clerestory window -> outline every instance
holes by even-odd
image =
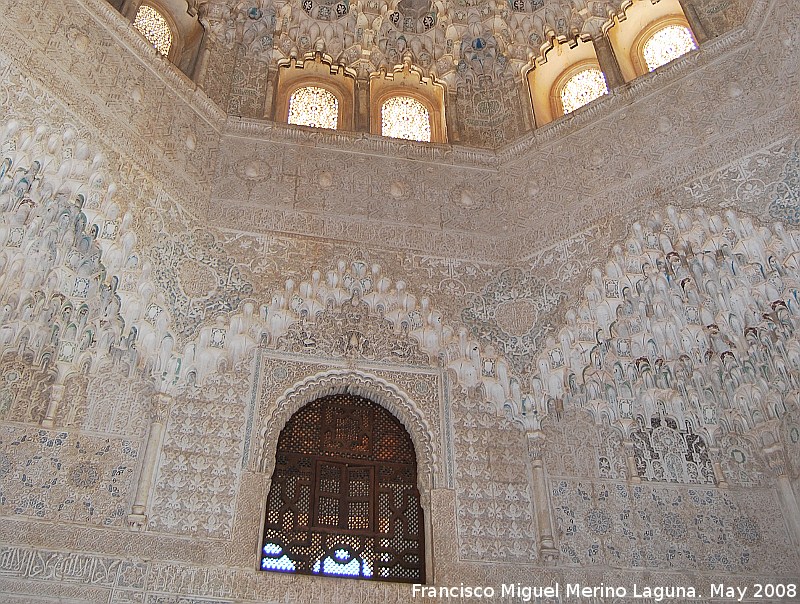
[[[422,583],[425,577],[423,512],[417,487],[416,459],[411,438],[399,420],[382,407],[366,399],[350,394],[338,394],[321,398],[308,404],[293,416],[281,432],[267,505],[261,563],[262,570],[305,574]]]
[[[173,35],[171,29],[164,16],[153,7],[146,5],[142,5],[138,10],[134,22],[134,26],[156,49],[163,56],[168,56],[173,43]]]
[[[653,71],[662,66],[697,48],[695,41],[690,30],[685,26],[672,24],[658,30],[643,44],[643,55],[649,71]]]
[[[565,115],[572,112],[594,100],[608,93],[607,83],[603,72],[598,68],[592,67],[580,71],[576,73],[565,82],[560,91],[561,106]]]
[[[429,111],[420,101],[408,96],[394,96],[385,101],[381,107],[381,134],[388,137],[427,142],[431,142],[431,123]]]
[[[338,126],[339,105],[337,97],[326,89],[316,86],[305,86],[297,90],[291,95],[289,100],[288,123],[336,130]]]

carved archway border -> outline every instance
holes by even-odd
[[[428,501],[434,484],[438,458],[435,451],[435,438],[433,433],[418,407],[407,394],[385,380],[371,374],[351,369],[336,369],[319,373],[308,377],[289,388],[277,400],[271,416],[263,419],[259,442],[259,449],[254,457],[256,461],[256,470],[271,476],[274,470],[278,438],[290,418],[305,405],[321,397],[337,394],[348,393],[364,397],[380,405],[396,416],[408,431],[414,445],[417,462],[418,486],[423,502]]]

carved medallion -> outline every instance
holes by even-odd
[[[205,265],[190,259],[184,259],[177,269],[180,285],[185,294],[190,298],[201,298],[209,296],[216,289],[217,281],[217,277],[213,270]]]

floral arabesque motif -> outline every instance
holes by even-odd
[[[539,323],[539,318],[553,310],[561,299],[562,295],[543,281],[518,268],[512,268],[503,271],[478,294],[473,297],[462,312],[462,319],[469,327],[473,335],[483,341],[489,341],[512,360],[528,357],[542,347],[543,328]]]
[[[744,490],[699,489],[650,483],[639,485],[565,479],[552,482],[551,494],[563,562],[582,565],[600,564],[696,571],[752,572],[766,564],[774,573],[791,572],[797,563],[786,531],[773,522],[759,524],[755,518],[769,518],[780,514],[769,489],[756,488]],[[604,514],[621,524],[621,530],[606,531]]]
[[[80,522],[92,525],[124,527],[129,494],[138,456],[138,443],[132,441],[100,438],[91,436],[6,425],[0,428],[0,446],[11,452],[12,456],[0,457],[0,515],[30,515],[54,521]]]
[[[208,316],[237,310],[242,300],[252,293],[254,287],[240,272],[236,261],[228,256],[213,236],[206,231],[191,231],[176,239],[162,238],[152,251],[154,264],[158,267],[152,272],[156,282],[162,287],[171,303],[187,310],[175,316],[177,335],[190,338],[195,334],[198,327]],[[191,278],[201,274],[209,286],[216,278],[216,285],[211,291],[205,291],[207,287],[198,288],[198,283]],[[160,228],[157,221],[152,228]],[[187,262],[193,266],[187,267]]]
[[[233,519],[241,470],[240,463],[244,441],[245,419],[242,390],[247,388],[247,372],[237,372],[221,376],[217,374],[201,388],[191,386],[172,408],[167,428],[154,489],[152,510],[147,527],[163,532],[215,538],[230,538],[233,528]]]
[[[398,334],[393,330],[391,322],[380,316],[371,316],[367,304],[358,301],[355,305],[348,303],[328,311],[317,317],[312,324],[310,319],[306,317],[291,326],[287,334],[280,339],[278,345],[279,350],[337,358],[352,358],[426,366],[430,364],[429,356],[419,349],[418,344],[404,331]]]
[[[793,226],[800,225],[800,141],[797,141],[784,169],[782,181],[776,184],[774,189],[773,198],[769,205],[769,214],[774,219],[783,221]]]

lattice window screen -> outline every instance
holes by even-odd
[[[318,399],[297,412],[286,425],[279,438],[275,469],[268,498],[261,567],[265,570],[407,582],[424,582],[424,524],[418,489],[414,449],[410,437],[400,422],[385,409],[363,398],[346,393]]]
[[[639,477],[649,481],[709,484],[714,484],[714,475],[707,445],[701,436],[688,430],[680,430],[674,418],[651,417],[649,428],[644,427],[632,433],[631,437],[634,447],[635,460]]]

